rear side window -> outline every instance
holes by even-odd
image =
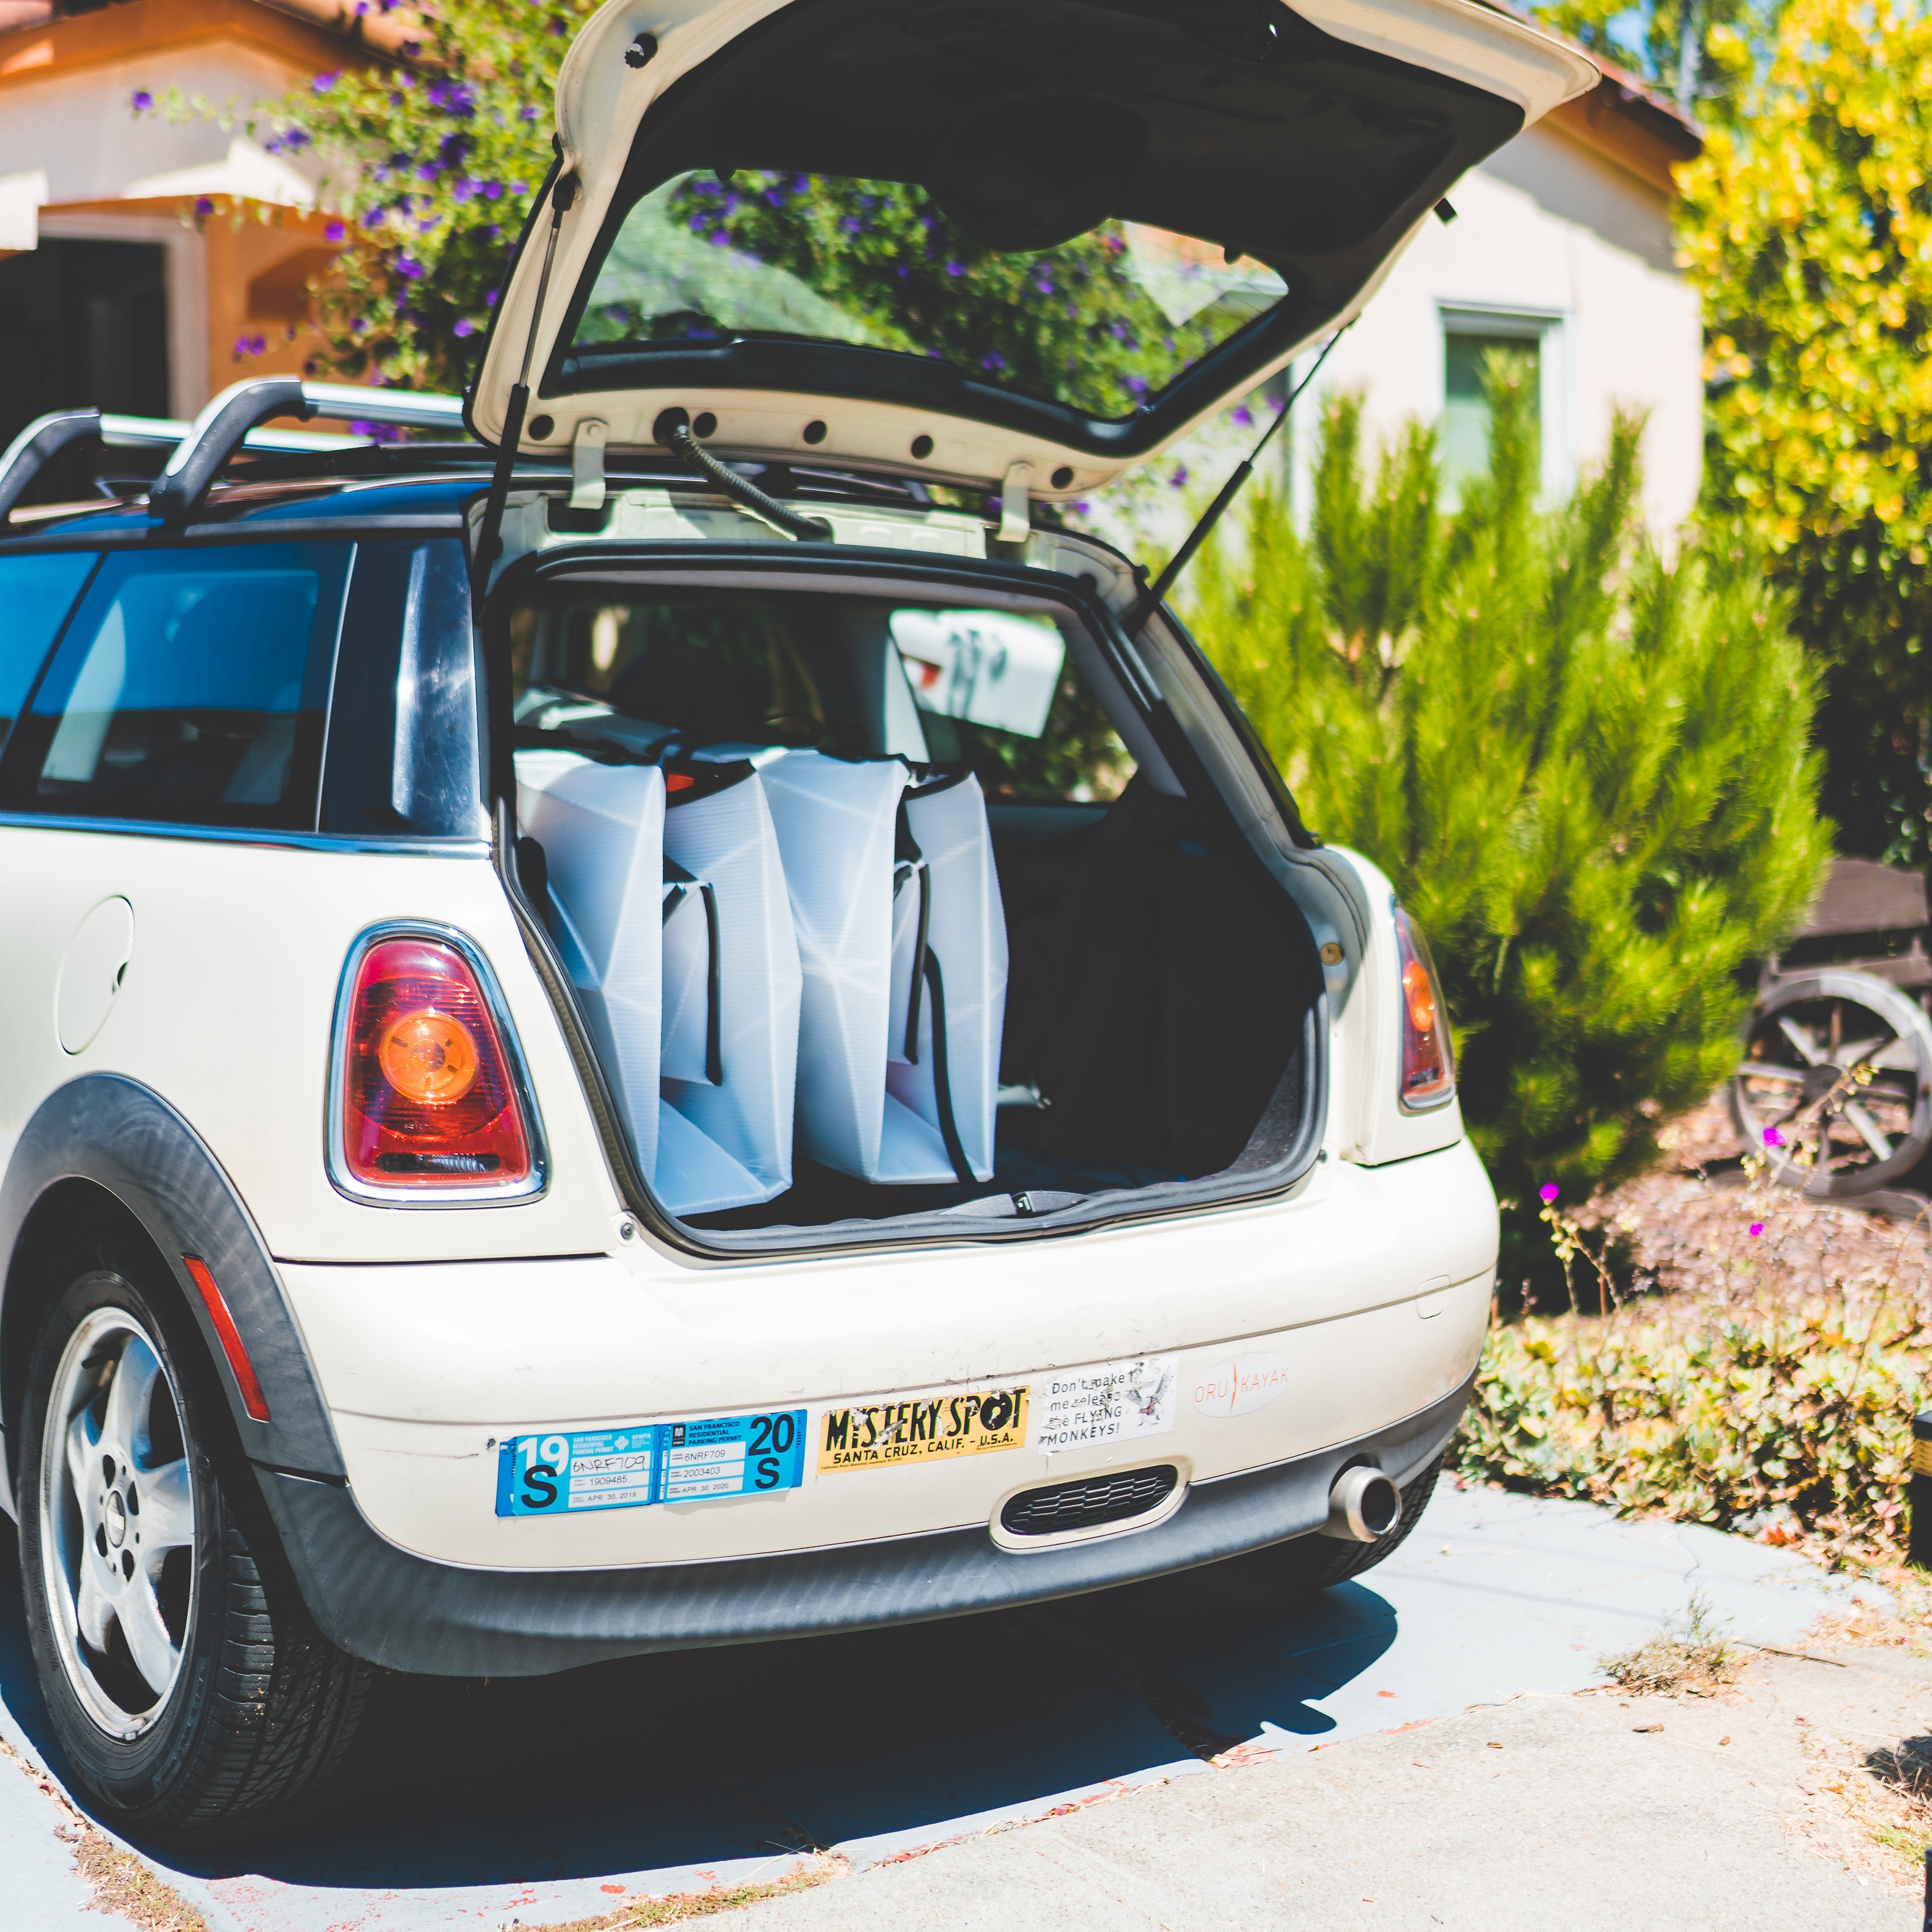
[[[64,621],[97,560],[92,553],[67,553],[0,558],[0,745],[3,746]]]
[[[0,796],[10,808],[44,813],[289,830],[314,830],[324,713],[353,546],[318,542],[110,555],[74,615],[0,764]]]

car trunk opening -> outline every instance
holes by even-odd
[[[837,571],[688,569],[555,558],[502,586],[523,884],[543,920],[636,1166],[664,1213],[715,1243],[916,1233],[1147,1208],[1285,1183],[1312,1154],[1320,970],[1301,914],[1256,854],[1094,610],[1016,584],[1015,570],[955,582]]]

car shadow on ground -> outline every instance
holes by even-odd
[[[552,1678],[483,1681],[382,1676],[362,1728],[337,1778],[312,1801],[248,1827],[152,1847],[158,1863],[212,1878],[246,1870],[299,1886],[397,1889],[626,1874],[811,1850],[1012,1807],[1192,1757],[1210,1758],[1271,1727],[1313,1737],[1333,1727],[1315,1704],[1370,1668],[1395,1640],[1395,1612],[1370,1588],[1348,1585],[1287,1612],[1216,1606],[1181,1582],[1132,1586],[1045,1606],[850,1635],[676,1653],[598,1664]],[[57,1770],[64,1767],[45,1725],[22,1616],[16,1538],[0,1518],[0,1699]]]

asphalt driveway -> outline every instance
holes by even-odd
[[[307,1807],[194,1847],[134,1847],[217,1932],[408,1932],[557,1924],[608,1911],[629,1898],[773,1879],[817,1850],[836,1850],[857,1873],[1012,1822],[1047,1817],[1137,1785],[1186,1785],[1202,1798],[1236,1766],[1540,1694],[1574,1691],[1598,1679],[1597,1658],[1640,1639],[1700,1591],[1738,1638],[1789,1645],[1846,1591],[1790,1555],[1699,1528],[1620,1522],[1592,1507],[1445,1488],[1402,1552],[1378,1570],[1294,1615],[1210,1610],[1171,1586],[1146,1586],[1044,1607],[859,1636],[635,1659],[538,1681],[382,1680],[364,1730],[336,1784]],[[6,1874],[8,1932],[100,1932],[51,1801],[0,1762],[0,1870]],[[50,1767],[20,1617],[12,1535],[0,1527],[0,1735],[28,1766]],[[832,1910],[843,1879],[813,1900]]]

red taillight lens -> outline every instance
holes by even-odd
[[[359,963],[348,1008],[342,1072],[342,1155],[356,1180],[387,1188],[435,1189],[514,1184],[531,1174],[530,1143],[498,1030],[472,968],[454,946],[428,938],[395,938],[373,945]]]
[[[1399,1094],[1404,1105],[1424,1108],[1445,1102],[1455,1091],[1453,1048],[1438,982],[1426,944],[1399,904],[1394,910],[1400,965],[1402,1046]]]

